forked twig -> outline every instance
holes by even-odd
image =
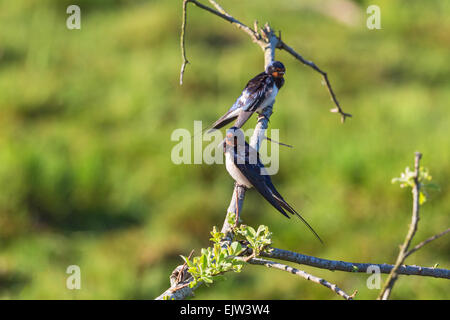
[[[182,85],[184,76],[185,69],[189,61],[187,60],[185,46],[185,34],[187,19],[187,4],[190,0],[183,0],[183,11],[182,9],[183,14],[181,31],[180,42],[182,57],[183,60],[180,73],[180,85]]]
[[[412,216],[410,226],[407,234],[403,243],[400,248],[400,252],[399,253],[394,267],[390,273],[388,278],[385,283],[379,295],[378,299],[385,300],[389,299],[390,294],[395,283],[398,277],[397,271],[400,266],[405,261],[410,244],[417,230],[420,217],[419,216],[420,203],[419,201],[420,187],[419,177],[420,161],[422,157],[422,154],[418,152],[415,153],[414,170],[414,175],[413,179],[414,183],[412,190],[413,196],[413,205]]]

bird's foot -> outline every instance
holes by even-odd
[[[269,116],[266,115],[262,113],[260,114],[258,114],[257,122],[262,121],[260,120],[265,120],[270,123],[270,119]]]
[[[245,185],[237,183],[236,181],[235,183],[235,187],[240,187],[246,190],[247,188]]]

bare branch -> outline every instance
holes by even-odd
[[[275,259],[297,263],[301,265],[306,265],[318,268],[325,269],[332,271],[338,271],[360,273],[366,273],[368,268],[372,266],[376,266],[380,268],[380,272],[384,274],[389,274],[395,266],[390,264],[362,263],[348,262],[336,260],[329,260],[307,255],[287,250],[275,248],[271,248],[271,253],[264,252],[260,253],[262,257]],[[446,269],[432,268],[408,265],[402,265],[397,270],[397,274],[432,277],[439,278],[450,279],[450,270]]]
[[[245,195],[246,190],[243,186],[235,185],[233,192],[227,212],[230,213],[235,213],[236,217],[236,221],[239,221],[240,212],[242,211]],[[225,241],[231,242],[234,238],[234,234],[232,231],[232,226],[228,224],[228,220],[226,216],[221,232],[225,235]]]
[[[356,293],[349,295],[342,290],[334,284],[331,283],[322,278],[317,277],[307,273],[304,271],[291,267],[287,265],[268,260],[257,258],[251,258],[248,262],[255,265],[261,265],[265,266],[269,268],[274,268],[292,273],[305,279],[324,286],[328,288],[340,296],[347,300],[352,300]]]

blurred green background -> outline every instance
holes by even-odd
[[[234,184],[223,165],[174,165],[170,159],[174,128],[192,129],[194,119],[210,124],[227,110],[250,78],[263,70],[263,55],[244,33],[194,6],[189,6],[186,46],[189,61],[183,86],[179,86],[181,1],[117,0],[78,1],[0,0],[0,299],[152,299],[167,289],[170,272],[182,262],[179,255],[208,246],[209,231],[215,226],[221,226]],[[244,223],[255,226],[266,223],[274,234],[274,246],[325,258],[357,262],[393,263],[410,221],[411,193],[390,182],[412,163],[415,150],[424,153],[422,164],[428,167],[441,192],[431,192],[429,201],[423,206],[416,243],[448,227],[450,166],[449,137],[450,65],[450,1],[315,1],[311,0],[247,1],[229,0],[221,4],[237,18],[251,26],[255,19],[282,31],[283,40],[327,72],[344,110],[354,116],[342,126],[339,116],[328,111],[334,107],[319,75],[280,50],[276,57],[287,66],[286,82],[277,99],[270,128],[280,128],[280,141],[295,145],[295,149],[280,148],[280,171],[273,179],[281,194],[312,224],[327,244],[322,246],[299,221],[285,219],[254,191],[247,192],[243,215]],[[197,299],[341,299],[327,289],[279,271],[248,265],[241,274],[229,274],[226,280],[196,291]],[[393,299],[450,299],[447,280],[417,277],[401,277],[392,294]],[[326,278],[348,292],[359,291],[357,299],[374,299],[379,291],[366,288],[367,275],[327,271],[304,267],[304,270]],[[450,244],[447,237],[432,243],[406,260],[410,264],[450,268]],[[66,29],[66,7],[72,3],[81,6],[81,30]],[[81,290],[66,290],[66,268],[73,263],[81,267]],[[366,7],[372,3],[381,7],[381,31],[366,28]],[[255,123],[254,116],[245,126],[250,129]]]

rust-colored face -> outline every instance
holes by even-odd
[[[230,132],[226,134],[226,138],[225,143],[230,146],[235,146],[236,144],[237,137],[232,133],[231,134]]]
[[[226,136],[226,137],[223,142],[224,152],[225,152],[227,147],[230,148],[234,148],[237,146],[241,147],[245,146],[245,138],[243,133],[240,129],[236,127],[232,127],[227,131]]]
[[[235,135],[234,137],[234,134],[230,132],[229,131],[226,135],[226,137],[223,143],[223,151],[225,154],[227,147],[227,145],[231,147],[234,147],[237,143],[237,139]]]
[[[275,71],[272,72],[272,76],[276,78],[282,78],[284,76],[285,72],[285,70],[281,68],[276,68]]]

